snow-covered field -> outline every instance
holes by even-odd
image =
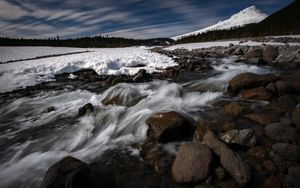
[[[240,41],[238,40],[233,40],[229,41],[219,41],[209,42],[191,43],[181,44],[169,46],[170,47],[164,48],[167,50],[171,50],[183,48],[189,50],[204,48],[208,48],[218,46],[222,47],[229,46],[230,42],[231,43],[235,45],[250,46],[256,46],[264,44],[269,45],[286,45],[285,43],[275,42],[267,42],[261,43],[263,42],[248,41],[240,43]],[[300,46],[300,43],[287,43],[292,46],[294,46],[292,45]]]
[[[133,67],[139,65],[144,65],[147,72],[154,72],[166,67],[175,65],[175,62],[170,58],[166,56],[151,52],[147,49],[143,47],[131,47],[129,48],[101,48],[95,49],[91,52],[86,53],[55,57],[33,60],[31,60],[0,65],[0,92],[5,92],[24,87],[35,85],[42,82],[52,80],[55,74],[67,72],[73,72],[83,68],[93,68],[99,75],[116,74],[135,74],[141,67]],[[26,52],[36,55],[36,53],[33,49],[33,47],[19,47],[22,55]],[[10,58],[11,54],[1,54],[1,58],[6,59]],[[39,54],[44,53],[43,50],[47,51],[48,48],[41,47],[43,48],[37,50]],[[68,48],[56,48],[57,52],[65,52]],[[14,47],[2,47],[3,49],[7,48],[6,51],[14,51],[9,49]],[[85,49],[76,48],[80,51],[87,50]],[[75,48],[70,48],[70,52]],[[21,57],[23,56],[19,55],[17,56]]]
[[[43,56],[57,54],[62,54],[66,53],[77,52],[85,51],[88,49],[81,48],[77,48],[59,47],[0,47],[0,62],[5,62],[15,60],[25,59],[39,57],[39,56]]]

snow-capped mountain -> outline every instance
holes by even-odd
[[[228,19],[223,21],[220,21],[216,24],[197,31],[192,32],[185,34],[173,37],[171,38],[174,40],[181,39],[179,38],[185,37],[191,35],[196,35],[202,33],[203,33],[214,30],[221,30],[230,29],[230,28],[243,26],[252,23],[256,23],[260,22],[266,18],[268,16],[260,10],[254,6],[251,6],[233,15]]]

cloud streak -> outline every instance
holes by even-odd
[[[0,0],[0,36],[34,38],[44,38],[53,37],[59,35],[66,38],[90,35],[97,35],[102,34],[106,35],[133,38],[169,37],[199,29],[213,24],[228,17],[234,13],[253,4],[257,5],[268,13],[270,13],[291,2],[293,0],[287,0],[283,2],[279,0],[262,0],[258,2],[251,0],[238,1],[234,0],[219,0],[213,1],[203,0],[174,0],[170,1],[160,0],[128,0],[124,1],[114,0],[87,0],[89,1],[75,0],[62,1],[58,0]]]

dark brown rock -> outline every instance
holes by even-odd
[[[89,176],[89,166],[85,163],[77,159],[70,156],[68,156],[51,166],[48,170],[40,186],[40,188],[66,188],[64,187],[73,188],[90,187]]]
[[[283,95],[289,93],[291,93],[293,91],[291,83],[290,83],[287,81],[278,80],[275,84],[276,84],[277,92],[279,95]]]
[[[99,79],[99,75],[92,69],[82,69],[73,73],[74,75],[78,76],[79,79],[84,81],[86,82],[90,82],[97,81]]]
[[[272,149],[282,157],[287,160],[296,162],[299,161],[300,157],[300,147],[292,144],[286,143],[277,143],[272,146]]]
[[[262,62],[263,56],[263,50],[261,48],[251,47],[244,56],[250,64],[251,63],[256,63],[254,64]]]
[[[293,110],[292,114],[292,118],[293,122],[299,130],[300,128],[300,106],[299,105]]]
[[[264,160],[267,156],[267,148],[262,146],[255,146],[257,147],[253,147],[248,150],[247,153],[251,156],[259,160]]]
[[[271,124],[279,121],[278,116],[276,115],[279,115],[275,113],[261,112],[257,112],[259,113],[254,113],[250,114],[247,116],[250,120],[260,124],[265,125]]]
[[[177,112],[173,111],[169,112],[160,112],[152,114],[146,121],[146,122],[149,126],[149,134],[154,136],[155,139],[161,142],[168,142],[172,141],[183,140],[188,138],[192,136],[193,130],[193,129],[189,121],[183,116]]]
[[[285,125],[284,125],[280,123],[274,123],[266,126],[264,130],[266,136],[273,140],[280,141],[287,141],[287,142],[296,140],[297,139],[296,130],[292,127]]]
[[[286,179],[288,183],[294,186],[300,186],[300,167],[298,166],[294,166],[296,167],[290,167],[288,170],[288,174],[286,175]]]
[[[272,100],[272,96],[273,97],[271,92],[267,89],[263,87],[257,87],[259,88],[255,88],[247,90],[244,92],[243,92],[242,97],[243,99],[247,99],[262,100],[266,100],[268,101]]]
[[[260,75],[252,73],[244,73],[234,77],[234,78],[229,81],[228,90],[231,92],[236,93],[242,90],[249,89],[261,86],[264,86],[271,82],[273,82],[277,79],[274,75],[268,74],[264,75]]]
[[[213,155],[208,147],[202,144],[198,143],[185,143],[180,146],[178,153],[174,162],[172,166],[172,175],[176,183],[184,183],[199,182],[204,180],[208,177],[210,169],[210,165],[211,165],[213,159]]]
[[[220,160],[221,164],[226,171],[233,177],[238,184],[242,185],[247,184],[251,177],[251,175],[249,167],[242,159],[239,155],[227,147],[223,142],[219,140],[213,132],[209,131],[205,134],[204,139],[204,141],[207,146],[214,151],[214,153],[220,157]]]
[[[243,109],[242,108],[238,102],[233,102],[225,106],[224,107],[224,112],[228,114],[230,114],[234,116],[236,116],[242,113]]]
[[[269,177],[263,180],[261,187],[264,188],[282,188],[282,185],[280,181],[278,176],[272,176],[270,177]]]
[[[90,103],[88,103],[83,106],[79,108],[78,113],[78,114],[80,117],[85,115],[88,114],[92,113],[94,110],[94,106]]]
[[[278,48],[273,46],[269,46],[265,47],[265,48],[263,52],[263,60],[266,62],[270,63],[276,59],[278,57],[279,53]]]

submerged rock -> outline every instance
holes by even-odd
[[[85,163],[77,159],[70,156],[68,156],[51,166],[46,173],[46,174],[40,186],[40,188],[64,188],[66,187],[71,188],[75,188],[90,187],[90,180],[89,182],[90,170],[88,164]]]
[[[228,146],[218,139],[214,133],[210,131],[209,131],[205,134],[204,139],[204,141],[207,146],[214,151],[214,153],[220,157],[220,160],[221,164],[226,171],[233,177],[238,184],[243,185],[247,184],[249,181],[251,177],[250,169],[249,167],[242,159],[239,155],[230,149],[229,150]]]
[[[83,106],[79,108],[78,113],[79,117],[84,116],[84,115],[92,113],[94,110],[94,106],[90,103],[88,103]]]
[[[243,109],[242,108],[238,102],[233,102],[225,106],[224,107],[224,112],[228,114],[232,114],[232,115],[236,116],[242,113]]]
[[[262,112],[253,113],[246,116],[249,118],[249,119],[255,122],[260,124],[265,125],[271,124],[279,121],[278,114],[276,113],[265,111],[267,112],[262,111]]]
[[[181,140],[188,139],[186,138],[192,137],[193,129],[189,121],[183,116],[177,112],[173,111],[169,112],[160,112],[152,114],[146,121],[146,122],[149,126],[149,134],[153,135],[153,137],[157,140],[161,142],[167,142]]]
[[[210,166],[212,162],[213,158],[213,157],[212,153],[208,147],[202,144],[198,143],[185,143],[180,146],[178,153],[174,162],[172,166],[172,176],[177,183],[188,183],[204,181],[208,176],[210,171]]]
[[[139,102],[143,97],[137,89],[131,85],[124,83],[115,86],[106,91],[103,95],[104,95],[104,99],[103,97],[102,102],[105,105],[117,105],[126,106],[128,107],[133,106]]]
[[[254,146],[256,143],[256,137],[254,132],[252,129],[248,129],[238,130],[235,129],[222,134],[220,137],[220,139],[224,141],[225,143],[230,144],[236,144],[249,147],[252,146]]]

